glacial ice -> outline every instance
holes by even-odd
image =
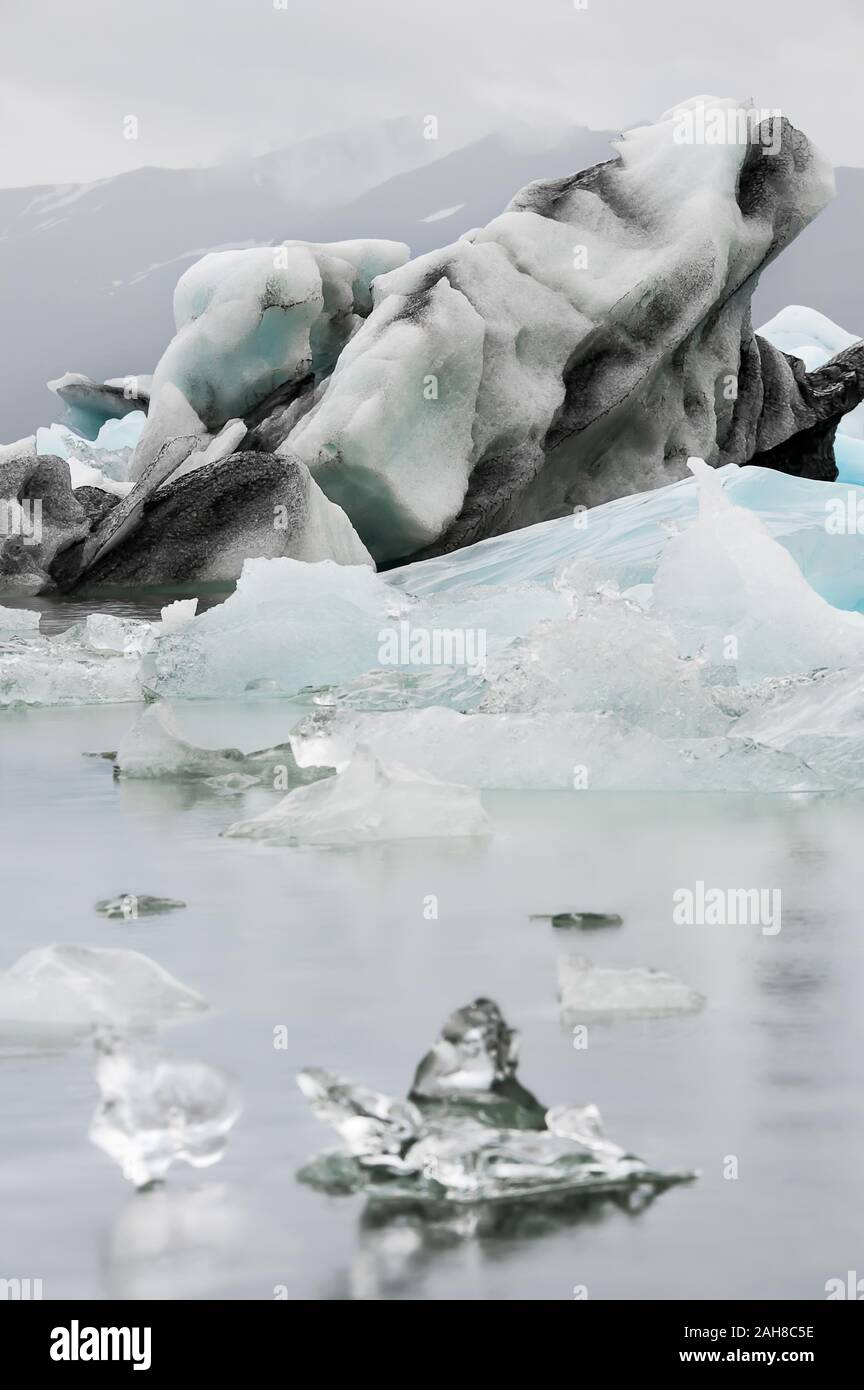
[[[698,520],[666,544],[654,578],[654,610],[668,617],[685,652],[704,650],[712,662],[723,665],[724,647],[730,637],[734,640],[734,656],[725,660],[734,664],[742,683],[814,669],[864,664],[864,614],[841,612],[816,593],[806,581],[791,556],[775,543],[757,515],[733,505],[715,474],[701,459],[691,459],[689,464],[700,482]]]
[[[277,806],[252,819],[235,823],[224,832],[227,836],[254,839],[274,844],[352,845],[373,841],[450,836],[475,836],[489,833],[488,821],[477,792],[465,786],[444,783],[433,776],[392,764],[384,765],[362,746],[357,746],[348,765],[335,776],[291,791]]]
[[[613,142],[616,158],[572,176],[530,184],[487,226],[377,278],[372,312],[342,351],[333,373],[279,448],[305,460],[325,492],[343,507],[376,560],[392,562],[432,546],[448,551],[489,535],[663,483],[682,475],[686,454],[699,452],[715,463],[740,463],[771,449],[812,424],[812,408],[784,359],[751,335],[748,292],[763,264],[824,206],[835,190],[829,165],[783,117],[736,140],[678,142],[680,119],[738,121],[754,114],[733,101],[699,96]],[[720,390],[725,377],[739,383],[734,400]],[[777,148],[765,153],[767,136],[777,137]],[[766,374],[776,389],[763,390]]]
[[[0,606],[0,641],[12,637],[23,637],[28,638],[38,636],[40,624],[40,615],[38,611]]]
[[[118,419],[107,419],[100,429],[94,441],[86,439],[67,426],[60,424],[39,428],[36,433],[36,451],[39,456],[48,455],[63,458],[69,463],[73,489],[84,486],[95,486],[117,496],[125,496],[132,486],[130,471],[132,456],[146,422],[146,414],[140,410],[136,410]]]
[[[639,967],[625,969],[608,966],[597,966],[581,955],[562,954],[557,961],[562,1020],[571,1025],[593,1017],[626,1016],[660,1016],[697,1011],[704,1006],[704,997],[674,975],[661,970]]]
[[[801,359],[809,372],[821,367],[833,357],[858,342],[861,337],[843,329],[817,310],[802,305],[789,305],[780,311],[767,323],[757,330],[758,334],[783,352]],[[864,402],[840,418],[837,434],[855,440],[864,439]],[[844,480],[841,468],[840,481]]]
[[[232,419],[245,416],[276,390],[331,371],[340,350],[370,306],[370,284],[377,275],[404,262],[408,249],[400,243],[361,240],[323,245],[288,240],[279,246],[209,253],[183,273],[174,292],[176,335],[159,361],[153,377],[148,418],[133,460],[133,476],[141,477],[170,437],[191,434],[205,440]]]
[[[311,686],[338,685],[380,667],[388,645],[395,645],[393,665],[412,670],[410,642],[405,663],[399,650],[403,622],[420,637],[436,633],[482,631],[489,656],[539,620],[567,610],[564,600],[548,588],[527,584],[492,592],[485,590],[435,598],[422,605],[394,591],[384,578],[365,566],[338,565],[329,560],[314,564],[284,558],[246,561],[237,589],[224,603],[203,614],[176,639],[168,636],[158,643],[152,687],[161,695],[187,698],[242,694],[252,680],[273,679],[286,694]]]
[[[6,1044],[51,1046],[70,1043],[102,1024],[141,1029],[207,1009],[206,1001],[149,958],[133,950],[59,944],[35,949],[22,956],[10,969],[0,975],[0,1038]]]
[[[343,1158],[328,1152],[311,1161],[298,1176],[305,1182],[330,1192],[363,1191],[375,1198],[440,1203],[473,1203],[571,1193],[597,1193],[644,1186],[657,1189],[693,1174],[658,1174],[606,1137],[597,1106],[560,1105],[546,1111],[516,1079],[517,1038],[492,1000],[478,999],[451,1014],[438,1041],[419,1067],[409,1100],[396,1100],[319,1068],[301,1071],[297,1082],[318,1117],[333,1126],[346,1146]]]
[[[166,1056],[107,1033],[97,1038],[96,1079],[102,1096],[90,1126],[90,1140],[117,1162],[126,1178],[140,1188],[163,1179],[174,1162],[182,1161],[199,1168],[213,1165],[223,1157],[229,1132],[240,1114],[241,1104],[236,1084],[225,1072],[198,1060]]]

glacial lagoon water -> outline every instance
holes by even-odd
[[[244,1107],[219,1166],[202,1171],[175,1166],[162,1190],[136,1193],[86,1135],[98,1097],[88,1050],[0,1058],[0,1277],[41,1278],[45,1298],[572,1299],[577,1286],[591,1299],[824,1298],[826,1281],[861,1267],[864,1224],[860,1200],[864,1123],[860,1094],[864,979],[862,797],[484,792],[495,834],[486,841],[412,841],[344,850],[272,848],[219,836],[230,823],[273,804],[272,792],[221,797],[176,784],[113,781],[110,763],[83,753],[114,749],[138,709],[131,706],[4,710],[0,719],[4,867],[2,969],[29,949],[55,942],[133,947],[210,1000],[211,1012],[161,1031],[160,1046],[231,1071],[243,1091]],[[610,1135],[659,1169],[699,1168],[695,1183],[670,1189],[639,1209],[623,1200],[449,1210],[436,1221],[416,1209],[368,1207],[360,1196],[329,1197],[297,1182],[297,1169],[336,1138],[315,1119],[293,1080],[300,1067],[320,1065],[399,1096],[450,1011],[479,994],[493,997],[522,1036],[520,1078],[545,1104],[597,1102]],[[680,1017],[591,1023],[587,1048],[577,1049],[557,1010],[557,957],[566,950],[603,965],[650,965],[672,972],[708,998],[704,1011]],[[275,698],[176,704],[182,731],[199,743],[250,749],[282,741],[303,709]],[[712,886],[771,884],[782,891],[782,928],[675,926],[671,895],[699,879]],[[123,890],[183,899],[187,909],[136,921],[101,918],[93,904]],[[566,910],[621,912],[623,926],[589,932],[558,930],[529,916]],[[429,895],[437,897],[437,921],[423,914]]]

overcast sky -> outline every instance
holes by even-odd
[[[144,164],[196,165],[274,149],[301,137],[393,116],[438,116],[442,151],[516,119],[620,129],[698,93],[754,98],[759,107],[780,108],[838,163],[864,164],[864,134],[859,97],[864,12],[859,0],[573,0],[0,0],[0,186],[95,179]],[[138,117],[138,140],[123,139],[123,120]]]

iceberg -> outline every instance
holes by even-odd
[[[516,1079],[517,1038],[492,1000],[480,998],[454,1012],[445,1024],[440,1039],[419,1066],[409,1100],[397,1100],[317,1067],[299,1073],[298,1083],[318,1118],[334,1127],[345,1145],[343,1156],[326,1153],[309,1163],[298,1175],[302,1181],[334,1194],[358,1190],[377,1200],[424,1202],[431,1206],[540,1198],[565,1194],[596,1194],[664,1186],[695,1176],[691,1173],[660,1174],[607,1138],[597,1106],[561,1105],[545,1110]]]
[[[103,1024],[142,1030],[207,1009],[205,999],[173,977],[156,962],[133,950],[60,945],[31,949],[0,977],[0,1037],[4,1045],[55,1046],[71,1044]]]
[[[432,776],[393,764],[383,765],[362,746],[358,746],[346,767],[335,776],[291,791],[276,807],[252,819],[234,823],[225,832],[226,836],[259,840],[274,844],[354,845],[375,841],[451,836],[462,837],[489,834],[489,824],[478,793],[468,787],[444,783]]]
[[[705,1005],[705,998],[674,975],[658,969],[639,967],[626,969],[595,965],[581,955],[562,954],[557,961],[562,1020],[568,1024],[576,1024],[595,1017],[663,1016],[698,1011]]]
[[[185,739],[169,706],[161,701],[154,701],[146,706],[114,755],[115,775],[122,778],[174,780],[196,782],[218,791],[244,790],[255,784],[283,790],[316,781],[329,774],[329,770],[301,769],[296,763],[290,743],[246,753],[234,748],[214,749],[198,746]]]
[[[199,1060],[169,1057],[107,1033],[97,1038],[96,1080],[102,1096],[88,1131],[92,1142],[116,1161],[127,1179],[140,1189],[163,1179],[174,1162],[183,1161],[197,1168],[209,1167],[222,1159],[230,1131],[242,1108],[236,1083],[225,1073]]]

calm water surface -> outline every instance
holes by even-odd
[[[360,1299],[569,1299],[578,1284],[593,1298],[823,1298],[825,1281],[864,1267],[864,1225],[860,1195],[864,1134],[861,1088],[864,980],[862,798],[778,798],[541,793],[484,794],[496,833],[488,842],[412,842],[344,851],[276,849],[219,837],[229,823],[274,803],[273,793],[222,798],[179,786],[114,782],[109,763],[81,754],[116,748],[137,708],[6,710],[0,716],[4,872],[0,969],[30,948],[55,942],[129,946],[146,953],[210,1000],[211,1013],[160,1035],[166,1048],[223,1066],[239,1077],[246,1104],[221,1165],[204,1173],[176,1166],[164,1191],[136,1195],[86,1134],[97,1096],[87,1051],[0,1060],[0,1277],[42,1278],[45,1298],[168,1297]],[[336,1138],[312,1116],[293,1079],[299,1066],[320,1064],[399,1095],[450,1010],[480,993],[493,996],[522,1035],[522,1081],[548,1103],[596,1101],[612,1136],[660,1168],[700,1168],[698,1182],[668,1191],[638,1211],[609,1201],[554,1214],[537,1207],[460,1215],[433,1225],[413,1213],[380,1214],[357,1197],[328,1198],[296,1182],[296,1168]],[[688,1018],[595,1024],[579,1052],[557,1016],[556,960],[567,949],[600,963],[658,966],[680,975],[708,997],[705,1012]],[[782,890],[782,931],[770,938],[754,927],[679,927],[672,923],[672,893],[699,879],[712,886],[773,886]],[[196,742],[252,748],[284,740],[298,708],[268,701],[177,705],[181,725]],[[187,910],[137,922],[107,922],[93,911],[95,900],[123,891],[181,897]],[[621,911],[624,927],[585,934],[556,931],[528,914],[563,909]],[[424,919],[424,898],[438,896],[439,920]],[[278,1026],[288,1027],[288,1049],[273,1047]]]

